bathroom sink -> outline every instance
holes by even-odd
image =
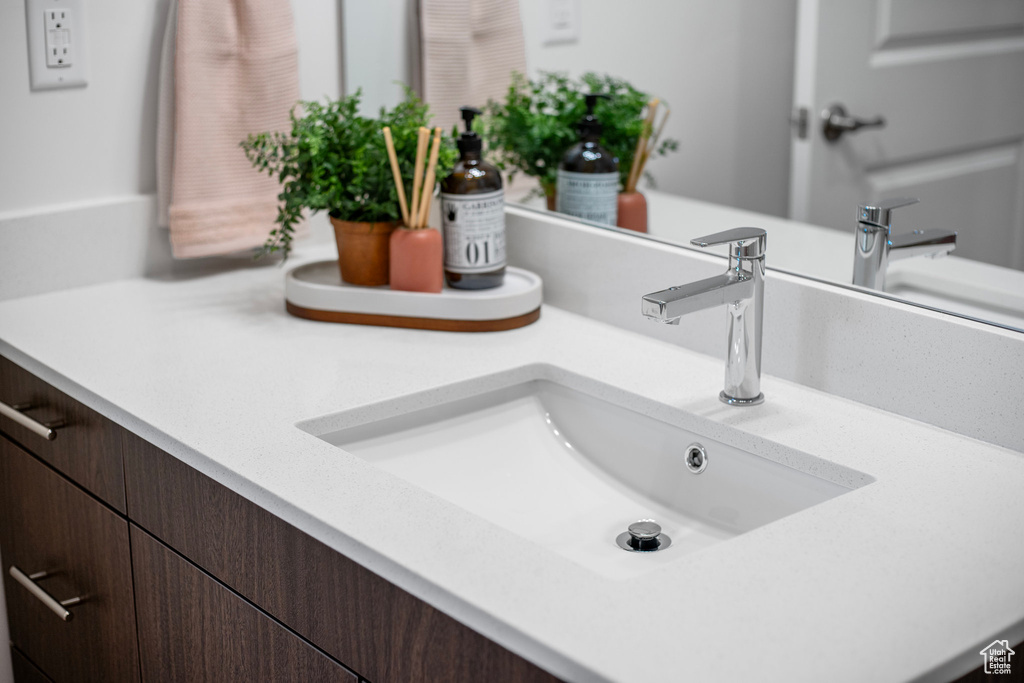
[[[381,404],[370,410],[305,421],[299,427],[377,467],[605,576],[626,579],[823,502],[871,481],[870,477],[804,454],[799,459],[806,467],[831,477],[815,476],[641,413],[660,404],[562,372],[551,372],[539,365],[502,385],[492,376],[454,391],[446,388]],[[655,519],[672,543],[658,552],[626,552],[616,544],[616,537],[639,519]],[[688,457],[694,444],[703,446],[705,457]],[[703,461],[704,471],[694,472]]]

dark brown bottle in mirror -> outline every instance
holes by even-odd
[[[609,99],[607,95],[590,93],[585,95],[586,115],[576,125],[580,141],[566,152],[558,168],[556,202],[556,211],[582,219],[608,225],[616,225],[619,187],[619,171],[618,160],[607,150],[600,145],[602,126],[593,113],[598,98]]]
[[[506,261],[505,247],[504,191],[499,169],[482,159],[482,139],[472,128],[473,118],[481,113],[478,109],[462,106],[461,111],[467,128],[457,141],[460,157],[453,170],[441,183],[441,211],[445,246],[444,261],[445,280],[450,287],[464,289],[486,289],[500,286],[504,279]]]

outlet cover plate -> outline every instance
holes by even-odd
[[[27,38],[31,91],[72,87],[81,87],[87,85],[86,70],[87,46],[86,25],[84,9],[84,0],[25,0]],[[70,65],[56,65],[48,64],[47,54],[48,47],[46,38],[47,34],[46,15],[48,11],[62,11],[67,13],[68,21],[66,25],[62,25],[61,30],[66,30],[73,58]]]

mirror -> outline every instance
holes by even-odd
[[[520,0],[528,72],[561,71],[576,77],[587,71],[617,76],[671,105],[664,135],[680,141],[678,151],[647,164],[657,186],[639,184],[650,208],[647,237],[685,245],[695,236],[739,225],[756,225],[769,231],[767,267],[852,287],[858,206],[898,196],[918,197],[921,203],[893,211],[892,236],[926,230],[957,231],[957,248],[948,258],[894,258],[887,268],[886,291],[865,290],[1013,328],[1024,328],[1024,87],[1024,2],[1013,0],[927,2],[923,0],[829,3],[818,0],[729,0],[725,2],[649,0],[641,5],[610,0]],[[880,115],[886,124],[843,132],[835,142],[826,141],[820,112],[832,104],[844,104],[849,115],[868,122]],[[537,183],[522,177],[509,188],[508,201],[522,199]],[[346,92],[360,85],[348,55]],[[351,1],[345,5],[345,44],[356,28],[348,20]],[[544,211],[544,200],[533,198],[526,205]],[[401,28],[409,13],[394,12]]]

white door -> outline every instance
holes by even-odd
[[[808,122],[805,139],[793,138],[789,210],[793,219],[853,231],[857,205],[895,196],[918,197],[922,203],[899,211],[893,223],[894,234],[923,228],[959,231],[956,255],[1024,270],[1024,0],[799,0],[794,107],[806,109]],[[884,117],[884,128],[865,127],[829,143],[823,134],[820,113],[832,104],[842,104],[850,115],[866,119]]]

